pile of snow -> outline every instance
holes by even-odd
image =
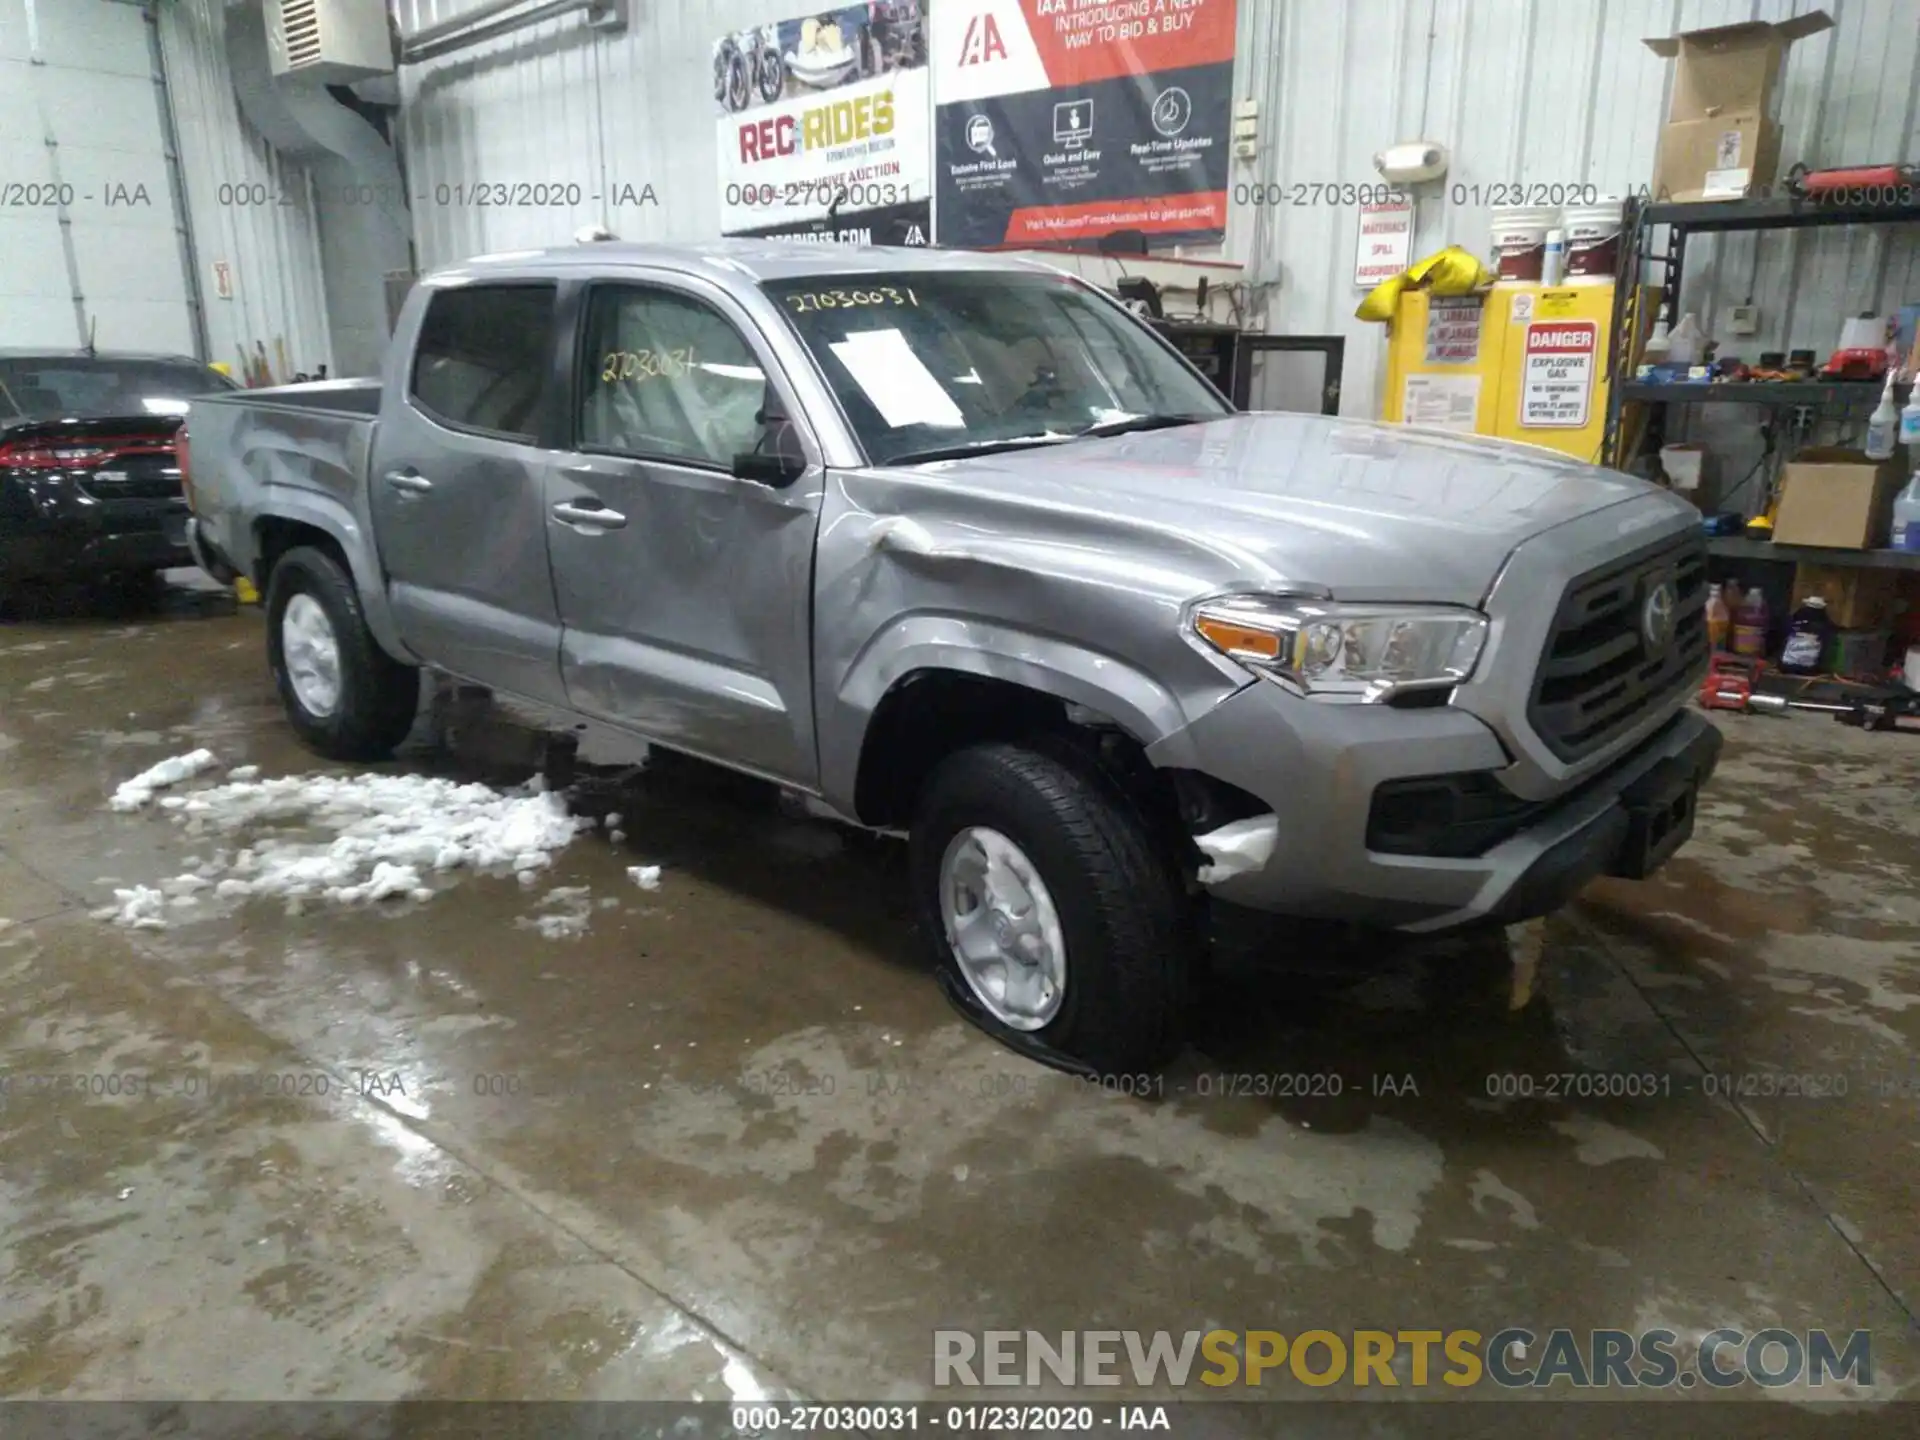
[[[165,928],[166,897],[161,890],[143,885],[135,885],[129,888],[119,888],[114,891],[116,906],[108,908],[115,923],[133,928],[154,929]]]
[[[146,928],[164,925],[164,908],[197,905],[199,892],[210,888],[217,898],[277,897],[300,909],[307,900],[348,905],[396,897],[429,900],[428,876],[457,869],[515,870],[528,885],[591,820],[570,816],[561,797],[538,781],[510,790],[423,776],[363,774],[241,779],[161,800],[160,806],[191,833],[229,842],[188,872],[151,887],[115,891],[116,906],[99,913],[119,923]],[[131,809],[151,798],[153,789],[199,772],[214,762],[204,750],[157,765],[116,792],[115,809]],[[147,798],[122,806],[119,798],[135,793],[142,786]]]
[[[643,890],[653,891],[659,889],[661,867],[657,864],[648,866],[632,866],[627,868],[627,876]]]
[[[109,802],[112,810],[124,812],[140,809],[152,801],[156,790],[168,787],[198,775],[216,765],[216,760],[211,751],[201,748],[184,755],[168,758],[120,785]]]

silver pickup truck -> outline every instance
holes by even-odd
[[[382,378],[197,398],[188,423],[193,546],[215,575],[247,574],[265,595],[268,657],[292,725],[322,755],[358,761],[390,753],[414,719],[422,665],[779,783],[859,825],[909,836],[915,911],[950,995],[1007,1044],[1051,1062],[1106,1071],[1156,1064],[1175,1046],[1208,899],[1419,932],[1530,917],[1559,906],[1594,875],[1645,876],[1685,840],[1720,737],[1685,701],[1706,667],[1705,564],[1697,511],[1654,486],[1526,446],[1319,416],[1237,413],[1167,344],[1096,288],[1035,262],[974,254],[735,241],[689,249],[605,243],[482,258],[426,278],[405,304]]]

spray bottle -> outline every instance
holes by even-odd
[[[1896,404],[1894,386],[1897,373],[1890,368],[1880,402],[1872,413],[1868,423],[1864,452],[1869,460],[1879,461],[1891,458],[1893,453],[1900,426],[1900,411]]]
[[[1920,463],[1920,372],[1916,372],[1907,403],[1900,413],[1898,431],[1899,444],[1908,447],[1908,459]]]

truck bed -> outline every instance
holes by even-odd
[[[238,391],[194,399],[188,420],[194,510],[202,539],[242,573],[257,578],[258,538],[256,520],[263,515],[296,516],[314,507],[365,519],[365,477],[382,394],[379,379],[343,379]]]

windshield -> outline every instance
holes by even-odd
[[[55,419],[90,419],[184,414],[190,397],[237,387],[230,380],[210,368],[185,361],[118,359],[106,357],[0,357],[0,425]]]
[[[1231,411],[1219,394],[1122,309],[1077,283],[1052,276],[981,270],[970,272],[907,272],[815,277],[765,284],[818,362],[872,463],[903,463],[1028,444],[1044,444],[1086,433],[1215,418]]]

